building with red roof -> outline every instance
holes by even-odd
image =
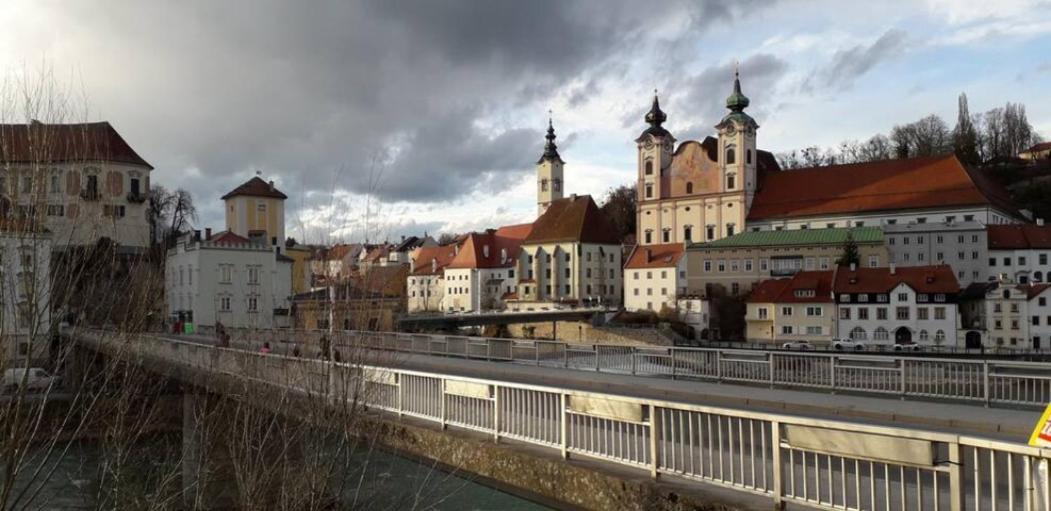
[[[221,197],[224,202],[227,230],[249,239],[260,238],[272,246],[283,245],[285,240],[284,202],[288,196],[276,188],[273,181],[265,181],[258,176],[254,176]]]
[[[752,291],[746,302],[746,338],[752,342],[780,343],[805,340],[816,343],[829,343],[836,333],[835,317],[835,306],[832,294],[833,271],[800,271],[789,278],[764,280]]]
[[[992,279],[1006,279],[1020,284],[1041,283],[1051,280],[1051,226],[1045,225],[1041,219],[1034,224],[993,225],[987,226],[988,246],[988,272]]]
[[[960,295],[960,307],[962,335],[966,347],[970,349],[1018,349],[1051,350],[1051,284],[1020,284],[1007,277],[981,283],[970,284]]]
[[[629,311],[649,310],[655,312],[660,312],[662,308],[675,309],[678,295],[684,295],[686,291],[686,268],[685,247],[677,242],[669,244],[637,245],[628,256],[624,269],[624,308]]]
[[[444,270],[456,256],[460,248],[460,242],[446,245],[422,246],[415,250],[411,264],[411,270],[407,279],[408,298],[407,309],[409,313],[434,311],[441,311],[444,294]]]
[[[533,229],[533,224],[517,224],[479,232],[473,232],[464,237],[457,252],[444,269],[444,294],[442,305],[443,310],[461,312],[502,309],[507,298],[511,297],[522,274],[522,245]]]

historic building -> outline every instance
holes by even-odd
[[[882,226],[891,262],[900,267],[923,266],[934,264],[947,264],[951,266],[962,287],[974,282],[986,282],[989,277],[987,262],[987,232],[985,226],[976,221],[961,221],[955,218],[947,218],[948,221],[899,223],[889,221]]]
[[[756,136],[758,124],[744,111],[750,101],[741,91],[740,80],[735,76],[733,93],[727,98],[726,105],[730,111],[716,126],[718,138],[707,137],[703,142],[686,141],[675,147],[676,138],[662,126],[667,118],[655,96],[650,110],[644,117],[649,126],[635,141],[638,149],[637,214],[637,239],[641,245],[710,241],[733,235],[745,230],[747,217],[762,175],[779,169],[771,153],[756,150]]]
[[[151,244],[147,210],[147,202],[152,166],[136,153],[108,122],[69,124],[46,124],[34,120],[27,124],[2,124],[0,130],[0,215],[32,220],[51,232],[55,250],[71,247],[95,245],[103,237],[116,243],[121,253],[141,253]]]
[[[284,219],[284,202],[288,197],[275,187],[273,181],[268,182],[258,177],[254,177],[222,197],[225,209],[227,230],[242,237],[250,239],[262,239],[265,244],[276,246],[285,242]]]
[[[867,267],[885,266],[888,261],[888,251],[885,245],[883,232],[877,227],[856,227],[852,228],[829,228],[771,231],[749,231],[714,241],[689,244],[686,250],[687,287],[691,292],[704,293],[713,286],[719,286],[732,295],[746,294],[761,281],[772,278],[787,277],[801,271],[821,271],[833,269],[842,255],[848,238],[857,246],[860,264]]]
[[[563,198],[563,191],[564,181],[563,172],[564,162],[557,151],[557,147],[554,141],[556,137],[552,123],[550,119],[546,137],[546,142],[543,154],[537,162],[537,200],[538,204],[537,217],[541,216],[553,201]]]
[[[447,245],[423,246],[413,251],[412,269],[408,277],[408,286],[407,309],[408,313],[429,312],[440,312],[444,310],[442,306],[445,294],[444,275],[444,270],[457,254],[460,245],[455,243]]]
[[[670,244],[637,245],[627,259],[624,271],[624,308],[629,311],[648,310],[658,312],[665,308],[674,310],[678,305],[677,297],[686,295],[686,264],[684,245],[677,243]]]
[[[513,298],[516,285],[521,277],[521,246],[533,229],[533,224],[519,224],[467,235],[455,256],[445,267],[443,274],[444,293],[442,304],[444,310],[452,312],[466,312],[502,309],[508,299]]]
[[[37,224],[28,221],[8,219],[0,219],[0,333],[0,359],[14,365],[29,367],[46,359],[49,351],[51,333],[51,305],[52,277],[51,266],[52,234]]]
[[[1007,280],[1021,284],[1046,282],[1051,280],[1051,226],[1044,225],[1043,220],[1038,220],[1036,224],[1006,225],[988,225],[988,251],[987,270],[990,278],[999,279],[1005,276]]]
[[[531,226],[531,230],[521,243],[521,255],[518,259],[519,280],[513,295],[507,301],[510,309],[527,310],[545,306],[594,304],[619,305],[621,301],[622,263],[620,239],[609,220],[588,195],[571,195],[551,202],[545,211]]]
[[[746,338],[751,342],[772,343],[805,340],[809,342],[828,343],[836,336],[836,326],[835,305],[832,293],[834,271],[801,271],[788,278],[765,280],[751,293],[746,303]]]

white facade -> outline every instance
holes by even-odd
[[[246,243],[218,243],[199,240],[188,235],[181,238],[174,249],[170,250],[166,263],[166,274],[169,314],[173,317],[182,316],[196,325],[213,326],[218,320],[228,327],[248,327],[269,328],[275,326],[275,309],[289,311],[292,292],[292,261],[284,257],[279,258],[274,248],[265,245]]]
[[[989,279],[988,254],[988,238],[985,226],[975,221],[962,222],[954,218],[952,222],[898,223],[883,225],[885,243],[892,263],[899,267],[922,266],[940,264],[946,264],[952,267],[954,274],[962,287],[975,282],[985,282]]]
[[[1028,302],[1029,328],[1029,337],[1031,341],[1030,347],[1034,349],[1047,350],[1051,350],[1051,287],[1047,287],[1034,294],[1030,293]]]
[[[957,304],[951,301],[954,297],[943,294],[916,293],[909,285],[902,283],[886,294],[851,295],[837,295],[838,336],[870,344],[914,343],[925,346],[954,346],[957,341]]]
[[[0,350],[0,366],[6,361],[6,367],[22,366],[27,367],[46,357],[51,326],[51,313],[50,294],[51,286],[50,259],[52,247],[51,234],[45,233],[0,231],[0,326]]]
[[[434,274],[411,274],[407,279],[407,309],[408,313],[431,312],[438,312],[443,310],[444,295],[445,289],[443,275],[439,272]]]
[[[985,225],[1009,224],[1018,222],[1007,214],[990,206],[962,206],[955,208],[945,208],[921,210],[910,209],[904,210],[890,210],[867,213],[856,213],[787,218],[783,219],[749,220],[748,229],[753,231],[766,230],[779,230],[836,227],[878,226],[933,223],[976,222]]]
[[[1008,280],[1022,284],[1048,282],[1051,278],[1051,249],[1043,249],[1029,248],[1027,249],[989,249],[987,263],[989,278],[997,278],[1001,276],[1006,276]]]
[[[712,320],[711,314],[710,301],[702,296],[679,296],[676,301],[676,305],[680,320],[694,329],[695,335],[695,339],[708,339],[712,338],[710,331],[711,320]]]
[[[639,268],[625,268],[624,273],[624,306],[626,310],[631,311],[648,310],[658,312],[664,307],[673,309],[677,307],[677,297],[686,292],[686,257],[680,257],[676,265],[665,267]]]
[[[504,296],[515,291],[520,275],[515,266],[504,268],[445,268],[444,273],[444,295],[441,301],[442,309],[448,312],[471,312],[503,309],[505,304]]]
[[[622,275],[621,246],[617,244],[603,244],[568,241],[559,243],[523,244],[520,259],[524,274],[517,292],[519,300],[532,302],[555,303],[569,301],[581,303],[586,301],[606,305],[618,305],[621,299],[620,286]]]

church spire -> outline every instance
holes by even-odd
[[[734,112],[742,112],[750,103],[749,99],[742,92],[739,77],[738,65],[735,62],[733,93],[726,99],[726,107]]]
[[[546,141],[543,154],[537,163],[540,163],[547,160],[557,161],[561,163],[564,163],[559,154],[555,142],[556,137],[551,116],[551,112],[549,109],[549,125],[545,137]]]
[[[660,108],[658,94],[656,89],[654,89],[654,95],[652,105],[650,111],[645,116],[645,121],[655,129],[662,129],[661,124],[667,120],[667,116]]]

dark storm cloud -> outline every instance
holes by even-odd
[[[670,107],[681,113],[675,118],[675,111],[669,111],[669,125],[673,120],[678,127],[678,138],[701,138],[714,132],[714,126],[726,114],[725,99],[732,92],[735,63],[731,61],[711,66],[697,74],[686,78],[680,85],[683,94],[675,98]],[[763,119],[775,108],[772,102],[775,88],[788,69],[786,62],[771,54],[756,54],[740,62],[738,66],[743,93],[750,98],[751,104],[747,111],[757,119]]]
[[[870,45],[857,45],[850,48],[837,51],[828,65],[818,72],[818,79],[825,85],[842,90],[852,86],[855,79],[863,75],[879,64],[899,55],[905,51],[908,40],[908,34],[904,30],[892,29],[887,31]]]

